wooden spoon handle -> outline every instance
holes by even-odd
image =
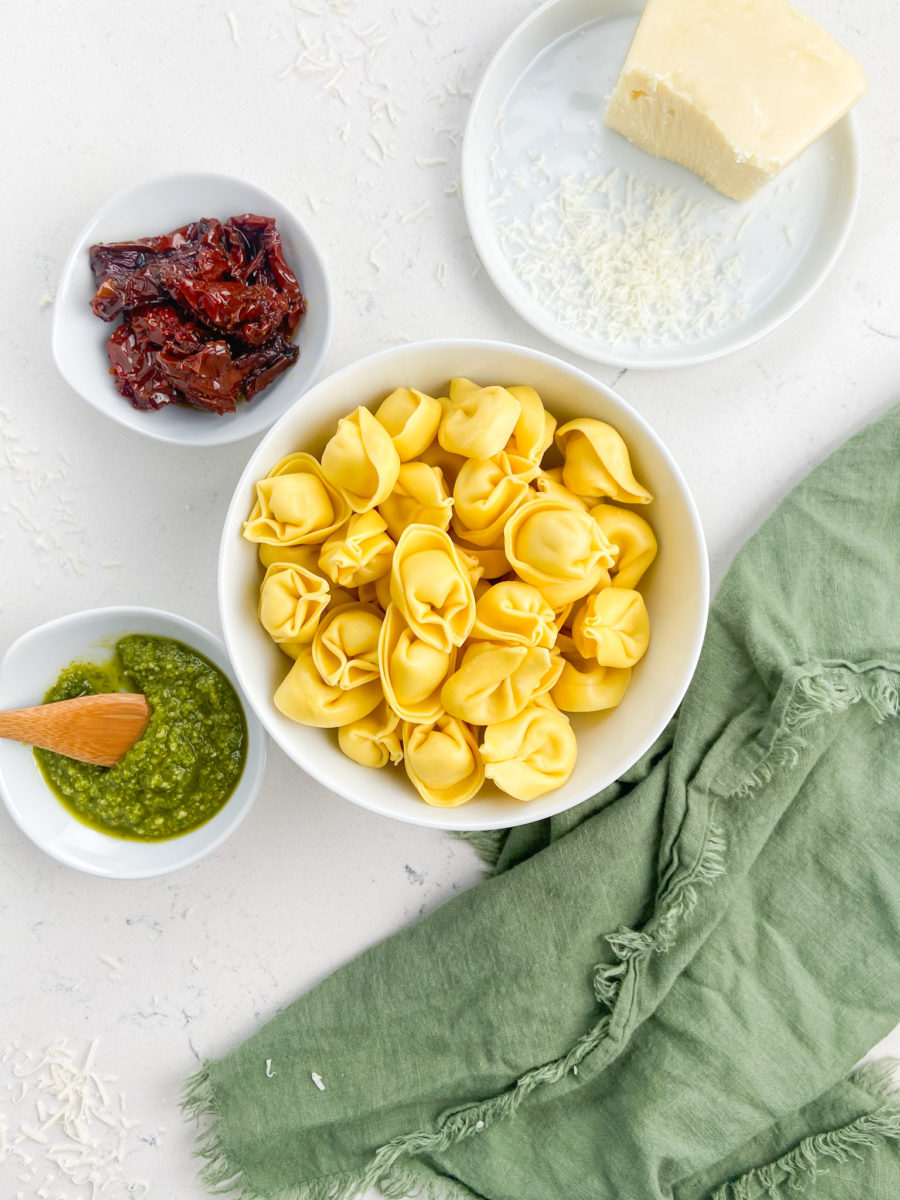
[[[145,696],[135,693],[103,693],[23,709],[0,712],[0,737],[7,737],[97,765],[110,766],[117,762],[144,731],[149,720],[150,710]]]

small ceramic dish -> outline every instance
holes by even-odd
[[[65,616],[33,629],[18,639],[0,661],[0,708],[7,709],[37,705],[63,669],[74,661],[108,661],[118,639],[132,632],[173,638],[198,651],[223,671],[237,691],[243,707],[247,726],[247,752],[242,776],[228,801],[208,822],[185,834],[156,842],[128,840],[107,835],[77,820],[52,793],[39,769],[31,746],[0,738],[0,792],[15,823],[37,846],[64,864],[92,874],[121,879],[137,879],[165,874],[195,862],[222,844],[232,834],[251,808],[262,782],[266,747],[265,733],[240,690],[222,641],[191,621],[171,613],[138,606],[92,609]]]
[[[680,471],[657,434],[626,402],[591,376],[555,358],[524,347],[481,341],[446,340],[399,346],[359,361],[322,381],[280,420],[254,451],[238,483],[225,522],[219,558],[219,603],[225,640],[237,676],[250,703],[277,744],[305,771],[330,789],[369,810],[410,823],[446,829],[479,830],[508,827],[549,817],[572,807],[615,780],[647,751],[674,713],[693,674],[705,630],[709,584],[705,542],[696,507]],[[641,584],[651,621],[651,645],[619,707],[609,713],[577,713],[570,716],[578,741],[578,762],[566,784],[528,803],[519,803],[488,783],[474,800],[457,808],[431,807],[420,799],[402,767],[377,770],[360,765],[340,752],[335,731],[295,723],[276,708],[273,698],[291,663],[262,628],[257,615],[261,574],[257,546],[242,537],[242,527],[256,500],[256,485],[283,456],[302,449],[318,456],[340,419],[362,403],[373,408],[396,387],[416,388],[440,397],[453,376],[464,376],[480,384],[530,384],[560,422],[579,416],[597,418],[613,425],[626,441],[637,476],[655,495],[645,514],[659,539],[659,554]]]
[[[54,304],[51,350],[57,367],[69,385],[98,410],[114,420],[147,436],[171,443],[204,446],[224,444],[261,434],[314,382],[329,346],[332,321],[332,300],[323,259],[300,219],[282,202],[251,183],[211,172],[166,175],[121,192],[106,203],[81,230],[63,269]],[[293,338],[300,348],[299,359],[249,403],[241,402],[233,415],[200,411],[183,404],[170,404],[157,411],[137,411],[116,389],[109,371],[106,342],[115,325],[98,319],[90,309],[95,286],[88,253],[90,245],[160,235],[203,217],[227,218],[249,212],[275,218],[288,263],[296,273],[308,307]]]
[[[824,280],[846,241],[856,210],[860,172],[855,116],[850,112],[749,201],[739,204],[722,196],[686,168],[648,154],[603,124],[603,115],[643,9],[643,0],[551,0],[528,15],[503,44],[486,70],[472,102],[462,147],[461,171],[464,206],[475,246],[488,274],[509,304],[540,333],[587,359],[628,368],[667,368],[703,362],[747,346],[786,320],[806,302]],[[590,223],[588,214],[613,202],[641,211],[645,189],[670,197],[670,211],[697,258],[712,254],[716,265],[711,308],[721,307],[721,320],[697,330],[687,319],[705,302],[696,298],[684,312],[685,326],[664,335],[613,336],[602,317],[605,307],[592,288],[574,286],[581,276],[559,222],[560,188],[579,214],[566,220],[579,230]],[[532,247],[551,243],[556,261],[569,264],[565,285],[534,256]],[[622,234],[624,261],[629,261],[629,239]],[[650,298],[650,289],[638,279],[637,292]],[[582,278],[596,279],[588,259]]]

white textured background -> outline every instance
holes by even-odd
[[[35,623],[97,604],[142,603],[173,609],[218,631],[214,572],[221,520],[252,443],[190,452],[144,439],[104,419],[61,383],[50,358],[50,298],[70,243],[91,213],[115,191],[176,169],[208,169],[245,176],[295,206],[326,255],[336,298],[335,333],[325,372],[396,341],[443,336],[495,337],[558,352],[510,311],[477,265],[457,189],[459,146],[471,91],[494,51],[533,6],[525,0],[383,2],[157,0],[150,6],[96,0],[4,1],[4,71],[0,73],[5,155],[0,321],[0,652]],[[36,1049],[63,1035],[77,1048],[100,1036],[97,1060],[138,1121],[122,1180],[146,1180],[159,1200],[200,1200],[190,1140],[174,1106],[179,1086],[200,1057],[218,1055],[357,951],[413,920],[480,877],[474,854],[442,834],[386,822],[324,792],[272,747],[263,793],[234,840],[204,862],[165,879],[127,885],[78,875],[41,854],[0,810],[0,1040]],[[651,374],[578,363],[618,389],[659,431],[685,472],[704,520],[716,582],[743,540],[811,466],[894,401],[900,357],[900,160],[897,152],[899,9],[889,0],[807,0],[805,7],[862,59],[873,88],[859,108],[863,169],[860,209],[848,246],[824,287],[795,318],[754,347],[697,368]],[[10,1155],[0,1166],[2,1200],[37,1196],[43,1176]],[[307,74],[293,68],[305,43],[346,66]],[[0,1065],[0,1116],[9,1108],[6,1069]],[[428,203],[425,213],[404,223],[403,216]],[[447,161],[422,168],[416,158]]]

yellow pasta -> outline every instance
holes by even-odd
[[[648,522],[636,512],[608,504],[599,504],[589,511],[609,539],[617,548],[614,565],[611,569],[611,586],[633,589],[657,555],[657,540]]]
[[[312,640],[320,620],[331,598],[328,583],[320,576],[300,566],[277,562],[268,567],[260,588],[258,616],[263,628],[276,643],[304,643]]]
[[[442,688],[441,697],[444,708],[451,715],[476,725],[486,725],[506,720],[520,712],[535,697],[549,691],[558,678],[562,668],[562,659],[546,648],[478,641],[473,641],[466,648],[459,667],[449,678]]]
[[[385,521],[388,532],[396,542],[408,526],[414,524],[432,525],[444,531],[448,529],[452,515],[453,502],[445,485],[440,468],[430,466],[423,461],[402,463],[394,490],[379,506],[378,511]]]
[[[620,704],[649,642],[649,617],[637,585],[657,553],[656,537],[648,521],[624,505],[648,504],[653,497],[633,475],[628,449],[615,428],[589,417],[559,427],[536,390],[524,384],[485,386],[458,376],[440,398],[403,386],[389,393],[372,412],[362,405],[340,420],[319,461],[303,451],[284,457],[257,486],[256,502],[241,532],[260,547],[259,623],[293,663],[275,693],[275,706],[292,721],[336,730],[340,751],[361,765],[378,769],[401,763],[422,801],[439,807],[456,807],[476,797],[486,778],[513,799],[528,803],[565,784],[574,770],[578,746],[566,712],[605,712]],[[564,459],[553,466],[554,439]]]
[[[279,461],[266,478],[256,483],[257,500],[242,530],[243,536],[249,541],[274,545],[295,545],[322,542],[349,518],[349,506],[342,493],[327,480],[319,464],[311,455],[302,452],[289,455]]]
[[[456,807],[473,798],[484,782],[484,767],[473,732],[468,725],[444,713],[432,724],[403,724],[404,764],[409,777],[424,801],[430,805],[442,807]]]
[[[569,422],[556,431],[556,441],[564,455],[563,482],[572,492],[587,497],[609,497],[620,502],[643,504],[651,503],[653,496],[634,477],[627,448],[619,432],[606,423],[592,418],[581,418]]]
[[[506,523],[513,512],[533,494],[528,485],[537,470],[525,462],[523,474],[514,473],[514,465],[503,452],[492,459],[469,459],[460,470],[453,488],[453,529],[456,536],[475,546],[488,547],[502,539]]]
[[[519,581],[502,581],[489,588],[476,602],[476,615],[471,638],[551,649],[555,644],[558,632],[555,612],[535,586]]]
[[[448,651],[441,650],[420,639],[406,623],[396,605],[392,603],[388,608],[382,625],[378,647],[378,664],[386,700],[394,712],[405,721],[423,723],[435,721],[444,710],[441,698],[441,688],[455,668],[457,651],[454,646]]]
[[[345,588],[357,588],[390,572],[395,544],[386,532],[386,522],[374,509],[351,517],[347,524],[333,534],[321,547],[318,566],[333,582]]]
[[[380,769],[389,763],[398,764],[402,759],[403,753],[400,729],[400,718],[382,701],[370,714],[338,728],[338,745],[345,755],[361,765]]]
[[[600,528],[590,515],[565,502],[547,497],[538,497],[520,506],[505,526],[505,554],[515,572],[523,581],[534,585],[554,608],[560,608],[609,582],[608,569],[614,561],[614,551]]]
[[[542,697],[509,720],[486,726],[480,748],[486,777],[515,799],[526,802],[531,801],[563,785],[571,776],[577,757],[577,742],[568,718],[546,697]]]
[[[556,645],[561,651],[564,663],[559,679],[549,693],[558,708],[566,712],[591,712],[608,710],[617,707],[621,702],[630,683],[632,672],[630,668],[618,668],[599,665],[596,658],[586,659],[579,654],[571,638],[561,634]]]
[[[406,530],[397,543],[391,574],[391,598],[406,621],[420,639],[447,653],[453,646],[461,646],[468,636],[474,619],[475,605],[469,566],[461,557],[460,552],[445,532],[429,526],[413,525]]]
[[[644,601],[639,592],[629,589],[607,587],[589,597],[573,621],[572,636],[579,653],[586,658],[594,658],[600,665],[622,668],[633,667],[643,656],[649,644],[649,619]]]
[[[441,401],[414,389],[398,388],[391,393],[375,411],[375,416],[388,432],[402,464],[416,458],[430,445],[436,436],[443,412]]]
[[[337,728],[366,716],[376,708],[383,698],[381,683],[375,680],[347,689],[326,683],[317,670],[310,646],[304,646],[287,675],[274,694],[274,704],[286,717],[304,724],[322,728]]]
[[[390,434],[367,408],[360,406],[351,415],[340,420],[336,432],[326,445],[322,455],[322,471],[330,483],[340,491],[354,512],[364,512],[380,504],[393,491],[399,472],[400,460]]]
[[[506,390],[520,403],[520,413],[506,448],[508,455],[521,457],[537,467],[548,448],[552,445],[557,422],[555,418],[545,410],[542,400],[534,388],[521,385],[513,385]]]
[[[378,662],[378,646],[383,617],[376,608],[359,603],[349,603],[332,609],[321,621],[312,643],[313,660],[320,675],[327,684],[347,690],[381,678]]]
[[[506,388],[498,386],[481,387],[464,378],[451,380],[448,397],[443,402],[443,414],[438,431],[438,439],[441,447],[450,452],[468,458],[490,458],[502,451],[510,439],[521,411],[521,404]]]

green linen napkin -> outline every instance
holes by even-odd
[[[505,1200],[737,1200],[786,1195],[894,1200],[900,1195],[900,1108],[870,1068],[848,1080],[853,1064],[900,1018],[900,721],[900,613],[900,406],[848,442],[794,491],[738,555],[714,603],[698,669],[677,717],[649,754],[614,785],[559,818],[476,840],[497,864],[491,878],[324,980],[225,1058],[207,1064],[187,1085],[185,1108],[208,1121],[201,1145],[206,1183],[252,1200],[342,1200],[376,1184],[386,1195]]]

